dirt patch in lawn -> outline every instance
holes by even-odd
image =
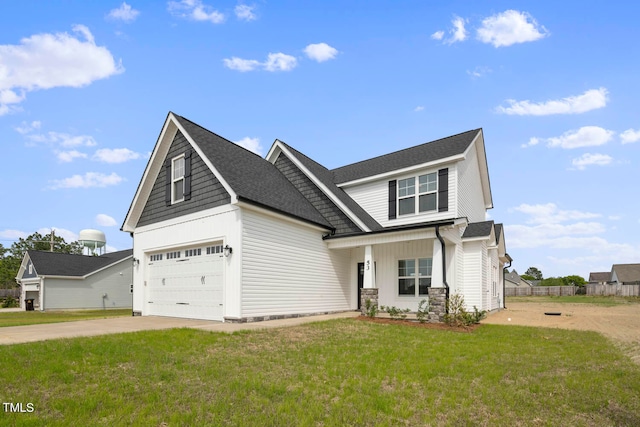
[[[637,363],[640,364],[640,304],[634,304],[611,306],[601,306],[590,304],[514,302],[510,304],[507,299],[507,309],[490,314],[481,322],[487,324],[501,324],[531,326],[593,331],[598,332],[614,340],[619,347]],[[548,315],[544,313],[560,313],[560,315]]]

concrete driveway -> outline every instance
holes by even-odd
[[[23,343],[63,338],[69,338],[152,330],[179,328],[191,328],[211,331],[231,333],[236,331],[256,329],[275,328],[300,325],[301,324],[339,318],[358,317],[360,313],[355,311],[338,313],[250,323],[238,324],[201,320],[151,316],[121,317],[58,323],[18,326],[0,328],[0,345]]]

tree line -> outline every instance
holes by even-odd
[[[21,264],[24,254],[28,250],[49,251],[72,254],[82,254],[82,246],[76,241],[68,243],[60,236],[55,235],[55,232],[43,235],[36,232],[25,238],[20,238],[7,248],[0,244],[0,287],[5,289],[17,287],[15,279]]]
[[[561,277],[550,277],[545,279],[541,271],[535,267],[529,267],[525,273],[519,277],[529,281],[540,281],[537,286],[584,286],[586,283],[585,279],[581,276],[577,275],[572,275]]]

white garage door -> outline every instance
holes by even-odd
[[[148,315],[215,320],[223,321],[223,286],[224,258],[221,244],[209,246],[172,250],[161,253],[152,254],[147,257],[149,276],[146,302]]]

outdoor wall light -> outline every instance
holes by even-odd
[[[232,246],[231,248],[228,244],[223,248],[223,252],[225,257],[229,257],[232,253]]]
[[[138,259],[134,257],[132,260],[132,262],[134,266],[138,266],[140,262],[139,259]]]

